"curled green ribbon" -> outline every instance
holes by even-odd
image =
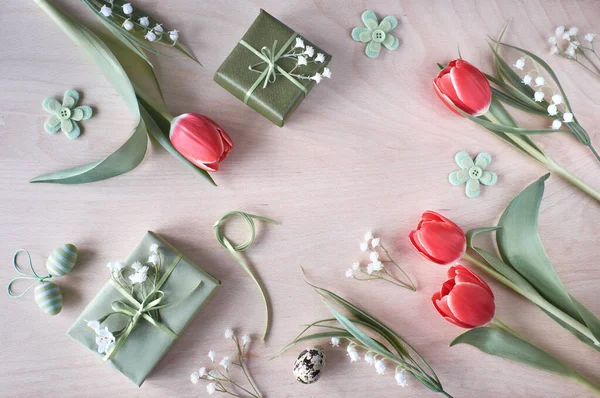
[[[128,301],[114,301],[111,306],[114,312],[110,313],[101,319],[101,323],[112,315],[121,314],[130,318],[125,328],[118,332],[119,336],[115,344],[106,354],[103,358],[105,362],[113,358],[142,318],[171,337],[175,339],[179,336],[167,326],[159,321],[160,317],[158,310],[174,304],[175,302],[164,304],[161,303],[165,295],[161,288],[180,261],[182,257],[179,253],[174,260],[165,271],[160,280],[154,286],[153,290],[140,302],[133,295],[117,282],[111,278],[111,285]],[[192,293],[201,283],[201,282],[192,289],[188,295]]]
[[[10,297],[18,298],[22,296],[39,282],[39,283],[43,283],[47,279],[52,278],[51,273],[46,276],[39,276],[36,272],[33,266],[32,262],[31,257],[28,251],[24,249],[20,249],[15,252],[13,259],[13,266],[15,269],[21,276],[13,278],[8,284],[7,288],[7,292]],[[32,284],[20,294],[14,294],[12,287],[13,283],[17,281],[22,279],[33,280],[37,281]],[[17,263],[18,256],[22,251],[27,255],[32,273],[32,275],[27,274],[21,270]]]
[[[249,264],[246,261],[238,252],[246,251],[253,244],[256,234],[254,219],[279,226],[280,222],[264,217],[250,214],[239,211],[233,211],[226,214],[214,224],[214,228],[215,237],[220,244],[227,249],[234,258],[250,276],[258,287],[262,295],[265,307],[266,320],[266,324],[263,336],[263,341],[265,341],[270,330],[271,318],[271,305],[268,293],[259,277],[255,275]],[[250,236],[246,241],[238,245],[232,244],[228,238],[224,235],[222,228],[228,219],[235,216],[238,216],[244,219],[250,228]]]
[[[285,51],[291,44],[298,34],[294,33],[282,47],[276,53],[276,49],[278,41],[275,40],[271,49],[265,46],[259,51],[242,39],[238,42],[264,61],[248,67],[250,70],[254,70],[253,68],[260,65],[266,64],[268,66],[261,73],[257,79],[247,91],[243,102],[247,104],[247,103],[252,94],[259,85],[263,82],[263,89],[270,83],[274,83],[278,74],[282,75],[302,90],[305,95],[308,93],[306,87],[277,64],[277,62],[281,57]]]

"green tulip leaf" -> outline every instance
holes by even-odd
[[[550,176],[547,174],[529,186],[513,199],[502,215],[498,224],[500,228],[496,233],[496,240],[500,254],[504,262],[509,265],[528,281],[542,297],[576,321],[586,326],[591,334],[588,338],[588,344],[596,343],[600,338],[600,320],[579,302],[573,299],[566,290],[556,271],[548,258],[538,233],[538,220],[539,210],[544,190],[544,182]],[[592,335],[597,341],[591,340]]]
[[[467,344],[475,347],[488,354],[500,357],[524,364],[536,368],[570,378],[577,376],[573,371],[558,360],[549,354],[514,335],[506,331],[490,327],[479,327],[470,330],[460,335],[451,342],[450,347],[459,344]]]
[[[85,51],[101,69],[108,80],[119,93],[138,121],[137,125],[131,137],[115,152],[103,160],[52,173],[46,174],[33,178],[30,182],[38,183],[43,182],[69,184],[87,183],[101,180],[126,173],[139,165],[143,159],[147,148],[147,134],[146,127],[141,119],[135,92],[127,74],[115,56],[103,41],[85,27],[57,8],[47,0],[36,0],[36,2],[61,28],[75,43]]]

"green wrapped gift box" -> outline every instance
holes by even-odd
[[[320,77],[332,57],[324,52],[262,9],[259,15],[243,37],[217,71],[213,79],[237,98],[243,101],[257,112],[281,127],[317,82],[312,78],[318,73]],[[308,45],[314,49],[313,55],[303,54],[307,61],[307,65],[299,65],[297,57],[287,56],[291,50],[298,56]],[[296,47],[298,38],[303,41],[305,47]]]
[[[160,322],[179,335],[220,285],[219,281],[195,265],[172,246],[155,233],[148,231],[141,241],[125,261],[127,267],[136,261],[145,262],[148,257],[151,245],[157,244],[165,265],[174,265],[173,270],[160,289],[164,294],[164,302],[170,304],[158,311]],[[174,338],[142,318],[136,324],[132,331],[114,357],[107,362],[139,386],[166,353],[175,340]],[[88,328],[87,321],[99,319],[112,311],[113,302],[126,301],[121,293],[109,281],[86,307],[68,332],[69,336],[100,357],[105,356],[98,353],[95,333]],[[109,317],[103,324],[112,332],[125,326],[121,315]]]

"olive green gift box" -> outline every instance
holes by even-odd
[[[263,61],[256,54],[240,43],[242,39],[260,53],[263,48],[272,49],[275,41],[277,41],[276,52],[296,33],[290,28],[265,11],[261,9],[260,13],[246,33],[214,75],[214,81],[242,101],[246,99],[247,93],[251,92],[247,99],[247,104],[257,112],[279,126],[283,126],[285,122],[310,92],[316,83],[314,80],[295,79],[298,83],[305,87],[306,93],[288,78],[282,75],[278,75],[276,81],[263,87],[262,81],[253,91],[252,89],[260,74],[249,70],[249,66],[254,65]],[[312,76],[323,69],[331,61],[331,56],[310,42],[303,35],[297,35],[303,39],[305,44],[314,47],[316,53],[322,53],[326,56],[324,63],[314,63],[301,67],[301,73]],[[276,65],[288,72],[298,63],[293,59],[286,58],[277,60]],[[296,41],[291,44],[292,48]]]
[[[141,241],[124,262],[128,266],[137,261],[145,262],[150,254],[149,248],[153,244],[158,244],[163,261],[167,266],[178,260],[178,263],[160,290],[164,292],[164,302],[172,304],[160,310],[160,321],[177,334],[181,333],[220,285],[219,281],[197,266],[154,232],[148,231]],[[167,352],[175,340],[171,337],[145,320],[141,318],[130,335],[109,364],[139,386]],[[105,355],[98,354],[94,331],[88,330],[87,321],[99,319],[112,311],[111,304],[115,301],[125,301],[124,297],[108,281],[82,312],[67,334],[72,338],[101,358]],[[102,325],[113,331],[123,326],[119,321],[119,315],[110,318]]]

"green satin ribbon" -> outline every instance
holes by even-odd
[[[171,337],[175,339],[179,336],[168,327],[159,321],[159,315],[158,310],[166,307],[175,303],[161,304],[165,294],[160,289],[183,257],[179,254],[165,271],[161,278],[155,285],[152,291],[140,302],[133,295],[112,278],[111,283],[116,290],[127,299],[129,303],[122,301],[114,301],[111,306],[114,312],[105,316],[104,321],[110,316],[116,314],[121,314],[130,318],[126,327],[122,330],[120,335],[114,346],[109,350],[103,358],[105,362],[113,358],[135,328],[140,319],[145,320]],[[200,285],[201,281],[192,291],[192,292]]]
[[[14,255],[13,260],[13,265],[15,269],[21,276],[13,278],[8,284],[7,288],[7,292],[9,296],[16,298],[23,296],[28,291],[38,283],[36,281],[32,284],[20,294],[13,294],[12,288],[12,284],[18,280],[25,279],[38,281],[39,283],[43,283],[47,279],[52,278],[51,273],[46,276],[39,276],[36,272],[33,266],[32,262],[31,257],[28,251],[24,249],[18,249]],[[32,275],[27,274],[21,270],[17,263],[18,254],[23,252],[27,255],[32,273]]]
[[[276,49],[278,41],[275,40],[271,49],[265,46],[259,51],[242,39],[238,42],[264,61],[248,67],[253,71],[253,67],[264,64],[268,67],[263,71],[261,73],[257,79],[247,91],[243,102],[247,104],[247,103],[252,94],[258,86],[263,82],[263,89],[270,83],[275,83],[278,74],[282,75],[302,90],[305,95],[308,93],[306,87],[277,64],[277,62],[281,57],[285,51],[291,44],[298,34],[294,33],[282,47],[276,53]]]
[[[261,280],[255,275],[250,266],[242,256],[238,252],[246,251],[253,244],[256,234],[254,219],[276,225],[280,224],[279,222],[265,217],[250,214],[239,211],[233,211],[226,214],[219,220],[215,223],[213,227],[216,239],[221,245],[227,249],[234,258],[250,276],[258,287],[263,297],[265,307],[266,319],[266,324],[263,336],[263,341],[265,340],[270,330],[271,318],[271,306],[269,296]],[[232,244],[228,238],[224,234],[222,228],[228,219],[235,216],[238,216],[245,220],[250,228],[250,236],[245,242],[238,245]]]

